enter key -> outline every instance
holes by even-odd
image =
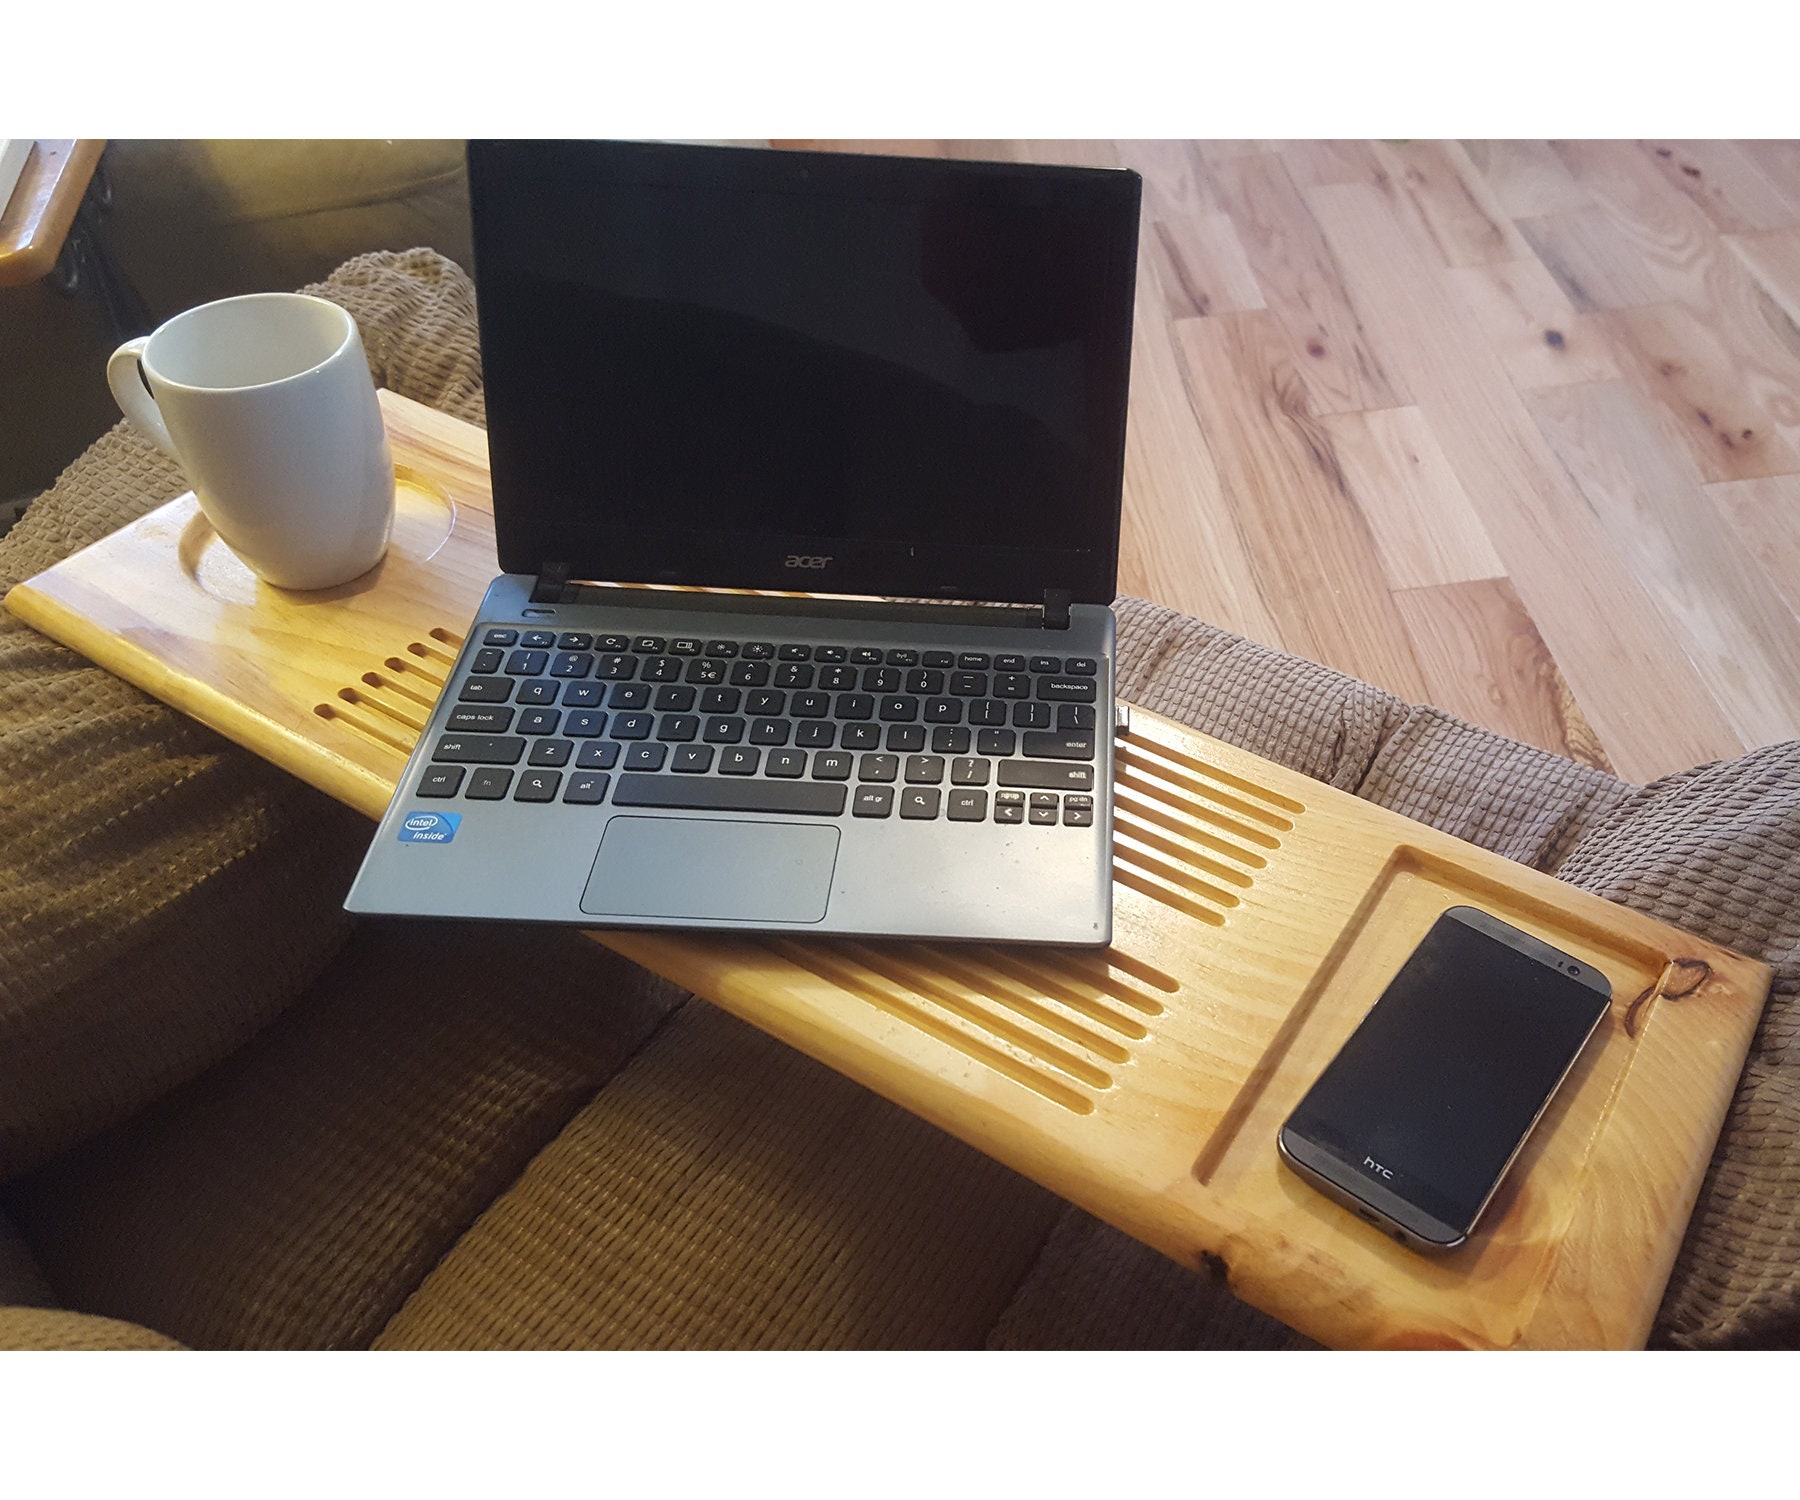
[[[1023,756],[1037,759],[1092,760],[1095,755],[1095,737],[1091,731],[1028,731],[1023,734],[1021,748]]]

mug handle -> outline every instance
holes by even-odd
[[[120,346],[109,358],[106,372],[108,383],[118,405],[128,419],[170,457],[179,460],[179,456],[159,409],[140,373],[141,353],[148,341],[148,337],[136,337]]]

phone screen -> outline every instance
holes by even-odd
[[[1609,1003],[1603,980],[1581,965],[1588,982],[1565,971],[1566,956],[1517,933],[1541,958],[1457,918],[1458,908],[1441,916],[1285,1126],[1449,1226],[1470,1228],[1498,1179]],[[1512,932],[1483,913],[1471,916]]]

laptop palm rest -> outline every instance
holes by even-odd
[[[809,923],[823,920],[828,904],[840,835],[835,825],[735,821],[724,819],[615,816],[609,820],[580,907],[587,914],[606,917]]]

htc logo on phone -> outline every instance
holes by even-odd
[[[1370,1157],[1365,1156],[1363,1160],[1363,1166],[1390,1182],[1393,1178],[1393,1172]]]
[[[791,569],[823,569],[830,565],[833,560],[833,556],[810,556],[796,555],[787,555],[784,562],[785,567]]]

